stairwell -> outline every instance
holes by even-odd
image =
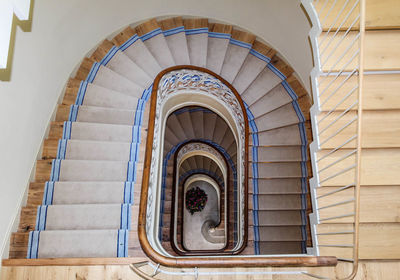
[[[307,245],[307,206],[307,179],[312,175],[306,146],[311,142],[311,135],[308,111],[311,100],[296,78],[293,69],[284,62],[275,51],[249,33],[218,23],[209,23],[207,19],[191,19],[173,18],[160,21],[151,20],[133,28],[129,26],[111,40],[105,40],[90,56],[84,59],[74,77],[68,81],[63,101],[59,106],[55,120],[51,123],[49,135],[44,144],[42,159],[37,162],[35,182],[31,184],[27,206],[23,209],[19,232],[12,234],[10,258],[79,257],[116,257],[143,255],[136,234],[136,222],[149,106],[146,102],[150,95],[150,86],[154,78],[161,70],[174,65],[189,64],[207,68],[220,75],[234,86],[246,104],[251,129],[249,197],[250,202],[249,223],[249,245],[243,254],[294,254],[305,253]],[[61,239],[64,246],[58,246]]]

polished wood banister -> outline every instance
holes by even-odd
[[[138,224],[138,236],[142,249],[148,257],[156,263],[159,263],[164,266],[173,267],[249,267],[272,266],[336,266],[337,262],[336,257],[267,257],[253,256],[247,257],[243,256],[221,257],[199,257],[175,258],[164,256],[154,250],[151,246],[147,238],[146,229],[146,223],[147,201],[153,140],[154,136],[154,131],[158,84],[163,76],[167,73],[175,70],[186,69],[191,69],[204,72],[214,76],[230,88],[237,98],[242,108],[245,119],[245,141],[248,145],[248,137],[249,129],[246,111],[243,102],[235,89],[226,81],[218,75],[207,69],[189,65],[182,65],[168,68],[160,72],[157,76],[154,81],[151,97],[150,115],[148,125],[148,131],[144,164]],[[248,179],[248,151],[246,148],[245,158],[246,162],[245,167],[245,193],[248,193],[247,185]],[[245,213],[248,213],[247,196],[245,202]],[[247,234],[245,236],[243,244],[247,245]],[[245,228],[248,228],[247,219],[245,219]]]

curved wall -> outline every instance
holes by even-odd
[[[10,82],[0,82],[0,127],[1,131],[0,146],[0,168],[3,172],[0,177],[0,252],[4,258],[8,251],[6,247],[13,224],[24,196],[29,178],[49,121],[68,77],[85,54],[110,34],[132,22],[137,22],[153,17],[165,15],[189,15],[213,18],[242,27],[257,35],[282,54],[300,76],[307,89],[309,88],[308,76],[312,67],[311,50],[308,41],[309,23],[300,6],[300,0],[260,0],[248,1],[234,0],[204,1],[186,0],[155,1],[123,0],[119,1],[93,0],[82,1],[76,0],[63,1],[57,0],[38,0],[34,2],[33,13],[32,32],[26,33],[17,30]]]

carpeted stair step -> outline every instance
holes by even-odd
[[[263,178],[259,178],[258,181],[258,194],[295,194],[293,193],[299,194],[303,193],[302,186],[302,179],[298,178],[273,178],[269,179]],[[250,183],[252,183],[251,180]]]
[[[68,87],[64,97],[63,104],[70,105],[81,105],[103,107],[132,110],[136,110],[139,98],[131,96],[90,83],[83,81],[81,81],[78,86]]]
[[[256,36],[252,34],[242,31],[233,29],[232,33],[231,38],[227,49],[221,71],[221,76],[230,83],[232,83],[238,73],[251,49],[252,45],[255,40]]]
[[[139,98],[142,95],[144,88],[134,83],[130,80],[125,77],[102,65],[94,60],[89,58],[85,58],[81,64],[79,68],[75,77],[82,80],[116,91],[123,93],[127,95]]]
[[[92,55],[91,58],[124,77],[128,79],[143,88],[147,88],[152,82],[151,77],[141,68],[136,64],[124,53],[115,46],[111,41],[105,40],[100,44],[96,50]]]
[[[176,65],[166,40],[162,31],[156,19],[152,19],[139,25],[135,29],[137,34],[142,40],[149,51],[156,60],[162,69],[170,67]]]
[[[256,211],[258,212],[258,221],[259,219],[258,225],[261,226],[287,226],[296,225],[300,226],[304,224],[302,222],[301,211],[297,210],[271,210],[269,211],[265,210]]]
[[[263,162],[279,162],[283,161],[287,162],[292,161],[303,161],[307,158],[304,154],[305,152],[303,146],[280,146],[274,147],[262,146],[258,146],[257,149],[257,157],[258,161]],[[252,161],[252,153],[249,153],[249,160]]]
[[[52,230],[89,230],[112,229],[130,229],[131,219],[131,204],[76,204],[74,205],[48,205],[38,206],[35,230],[45,231]],[[92,196],[96,196],[95,192]]]
[[[257,77],[247,88],[241,95],[241,98],[250,106],[254,104],[258,100],[265,95],[283,81],[282,79],[275,74],[272,70],[267,67],[265,67]]]
[[[138,139],[139,135],[146,136],[140,133],[139,127],[135,126],[126,125],[106,124],[93,123],[81,122],[65,122],[63,126],[63,139],[85,140],[102,141],[129,142],[134,141]]]
[[[258,178],[299,178],[303,177],[302,170],[302,162],[269,162],[271,163],[258,162]],[[249,171],[249,176],[251,177],[256,176],[251,168]]]
[[[196,66],[202,67],[206,67],[207,59],[208,32],[208,20],[200,18],[192,18],[188,19],[184,19],[183,22],[185,28],[185,32],[186,36],[188,49],[190,60],[190,64]]]
[[[299,117],[294,109],[292,104],[290,103],[278,108],[270,112],[255,118],[255,122],[259,132],[264,131],[282,127],[300,123],[304,121],[303,116]]]
[[[126,28],[113,38],[112,42],[116,45],[139,67],[145,72],[146,72],[151,79],[154,79],[158,73],[162,70],[161,66],[159,65],[157,61],[143,42],[137,34],[135,30],[128,26],[127,28]]]
[[[124,257],[128,255],[128,230],[53,230],[45,231],[34,231],[29,234],[28,258],[72,258],[76,257],[85,258],[91,258],[100,257],[104,258],[111,257]]]
[[[71,181],[65,182],[55,181],[57,182],[46,182],[43,190],[43,183],[40,187],[42,191],[42,195],[41,204],[46,205],[59,205],[82,204],[90,205],[91,204],[112,204],[133,203],[140,193],[140,186],[132,182],[116,182],[118,181],[110,182],[75,182]]]
[[[72,121],[93,123],[116,124],[131,125],[135,122],[135,110],[118,109],[110,108],[98,107],[88,106],[82,105],[84,106],[78,106],[76,105],[71,107],[70,112],[70,119],[74,120]]]
[[[217,74],[220,74],[224,60],[231,36],[231,34],[233,27],[230,25],[221,24],[217,23],[209,24],[208,42],[207,57],[207,69],[211,70]]]
[[[187,43],[184,26],[183,25],[183,21],[182,17],[175,17],[159,21],[159,24],[162,30],[169,49],[176,65],[189,65],[190,63],[189,53]]]
[[[266,241],[302,241],[302,227],[300,226],[278,226],[272,227],[262,226],[258,228],[258,229],[260,237],[261,240]]]
[[[302,145],[302,144],[299,126],[297,125],[292,125],[260,132],[258,134],[259,141],[259,145],[266,146],[279,146],[298,145]]]
[[[258,197],[258,210],[302,210],[301,195],[297,194],[259,194]]]
[[[272,89],[266,94],[262,96],[254,103],[249,107],[254,117],[256,118],[263,115],[268,113],[282,106],[292,102],[293,98],[289,94],[282,84],[283,83],[279,83]]]
[[[267,65],[271,60],[271,59],[275,54],[277,52],[270,47],[256,40],[252,45],[252,47],[250,51],[243,62],[241,67],[232,84],[239,93],[239,94],[243,93],[256,78]]]
[[[135,175],[139,169],[140,171],[143,164],[139,163],[123,161],[106,161],[84,160],[53,160],[52,170],[50,178],[51,181],[102,181],[135,181]]]
[[[72,140],[60,140],[58,144],[58,151],[65,151],[64,155],[59,153],[58,158],[63,159],[88,160],[99,160],[122,161],[139,161],[139,155],[144,153],[145,148],[145,144],[121,142],[106,142],[94,141]]]
[[[303,253],[302,246],[302,241],[293,241],[285,242],[281,241],[275,242],[265,242],[263,241],[258,243],[260,254],[267,254],[265,255],[274,254],[285,254],[283,255],[292,254],[299,254]]]

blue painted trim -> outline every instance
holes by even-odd
[[[87,89],[88,83],[87,81],[81,81],[77,95],[75,103],[77,105],[82,105],[85,95]]]
[[[52,164],[51,174],[50,177],[50,181],[58,181],[59,179],[60,170],[61,166],[61,160],[59,159],[53,159]]]
[[[114,56],[119,50],[119,48],[115,46],[113,46],[107,53],[100,62],[101,65],[106,66],[108,63]]]
[[[136,162],[129,161],[128,163],[127,172],[127,181],[130,182],[135,182],[136,180]]]
[[[294,101],[298,99],[298,96],[297,95],[291,87],[286,80],[285,80],[281,82],[282,85],[288,93],[289,95],[292,99]]]
[[[123,229],[119,229],[121,230],[118,230],[117,247],[117,257],[126,257],[127,255],[128,237],[128,230]]]
[[[44,194],[42,204],[45,205],[51,205],[53,200],[54,188],[54,183],[56,182],[51,181],[47,181],[45,184]]]
[[[139,143],[141,142],[141,127],[137,125],[134,125],[132,128],[132,142]]]
[[[230,39],[230,44],[231,44],[241,47],[245,48],[250,50],[252,46],[252,44],[247,43],[231,38]]]
[[[173,112],[173,114],[178,115],[182,114],[186,112],[192,113],[196,112],[200,112],[201,111],[205,113],[214,113],[214,112],[208,109],[202,107],[198,107],[190,108],[184,107],[182,108],[177,110]]]
[[[297,101],[296,99],[296,101],[292,101],[292,105],[300,122],[305,122],[305,118],[301,110]]]
[[[122,51],[124,51],[128,48],[138,40],[139,40],[139,38],[136,34],[134,35],[128,39],[125,43],[124,43],[118,48]]]
[[[29,259],[34,259],[38,258],[39,243],[40,237],[40,231],[31,231],[29,234],[28,248],[27,257]]]
[[[158,35],[163,33],[161,29],[159,28],[156,29],[151,31],[141,36],[140,38],[143,42],[152,38]]]
[[[166,37],[177,34],[181,32],[184,32],[185,31],[184,26],[180,26],[178,27],[164,31],[163,32],[164,36]]]
[[[60,159],[65,159],[66,152],[67,146],[67,144],[68,140],[66,139],[60,139],[58,144],[57,157],[55,158]]]
[[[65,121],[63,127],[63,134],[62,139],[70,139],[71,137],[72,122],[70,121]]]
[[[70,110],[69,116],[68,120],[73,122],[77,120],[77,117],[79,109],[79,105],[71,105]]]
[[[197,173],[204,173],[208,175],[218,182],[220,186],[224,189],[224,183],[223,179],[218,176],[217,175],[217,174],[206,169],[191,169],[179,177],[179,184],[181,184],[181,182],[191,175]],[[167,179],[163,177],[163,180]]]
[[[267,67],[278,76],[281,80],[285,80],[287,77],[282,73],[273,65],[270,63],[266,65],[268,66]]]
[[[270,58],[253,49],[251,49],[250,52],[250,54],[263,61],[267,63],[268,63],[272,60]]]
[[[134,194],[134,186],[133,182],[125,182],[124,185],[124,203],[129,204],[133,204]]]
[[[94,80],[101,65],[100,63],[96,62],[92,65],[92,67],[85,81],[86,81],[90,83],[92,83]]]
[[[208,32],[208,37],[211,38],[227,39],[231,39],[231,34],[224,33],[212,32]]]
[[[130,228],[131,207],[131,204],[127,204],[123,203],[125,204],[121,204],[120,222],[120,229],[122,229],[129,230]]]
[[[188,29],[185,30],[185,34],[188,35],[194,35],[199,34],[208,33],[208,28],[206,27],[202,28]]]
[[[47,214],[48,206],[46,205],[42,205],[37,207],[37,213],[35,229],[36,231],[40,231],[45,230],[46,226]]]

